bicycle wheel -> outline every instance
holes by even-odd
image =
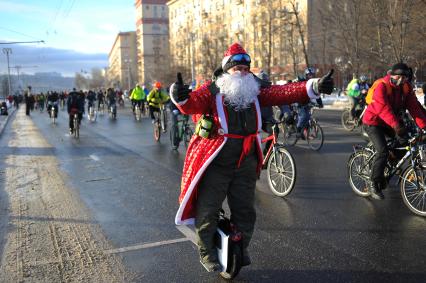
[[[355,127],[355,124],[353,120],[351,119],[350,110],[344,110],[342,113],[341,118],[341,122],[344,129],[348,131],[352,131]]]
[[[414,214],[425,217],[426,215],[426,195],[425,172],[421,172],[419,167],[416,169],[410,165],[405,171],[402,176],[400,184],[400,189],[402,198],[404,203]]]
[[[74,118],[74,136],[77,140],[79,137],[79,127],[78,118],[76,115]]]
[[[320,126],[316,121],[312,121],[308,128],[307,133],[306,139],[310,148],[316,151],[320,150],[322,146],[324,141],[324,137],[322,128]]]
[[[184,136],[183,139],[185,147],[187,148],[191,139],[193,135],[193,132],[191,128],[187,127],[186,127],[184,132]]]
[[[135,106],[135,119],[136,121],[140,121],[141,119],[141,112],[139,106]]]
[[[162,110],[161,111],[161,116],[160,118],[161,128],[164,134],[165,131],[166,133],[167,127],[167,117],[166,110],[164,109]]]
[[[285,145],[287,145],[292,146],[296,144],[297,140],[297,129],[295,125],[293,124],[287,125],[285,122],[283,125],[283,141]]]
[[[281,145],[274,145],[274,151],[272,152],[267,165],[267,177],[269,186],[272,192],[279,197],[283,197],[289,194],[293,189],[295,184],[296,176],[296,169],[294,160],[291,154]]]
[[[176,125],[174,126],[172,126],[170,132],[170,143],[171,147],[173,150],[177,150],[179,146],[179,137],[178,126]]]
[[[371,169],[371,162],[368,161],[371,155],[371,153],[361,150],[356,152],[351,155],[349,159],[347,164],[348,176],[350,186],[355,193],[360,196],[365,197],[369,196],[370,194],[369,190]]]

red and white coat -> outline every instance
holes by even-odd
[[[196,135],[193,136],[188,147],[183,169],[181,188],[181,193],[179,199],[180,206],[175,218],[175,224],[180,225],[193,224],[195,218],[197,193],[199,182],[207,168],[218,154],[225,144],[228,138],[224,136],[228,131],[227,111],[223,104],[224,98],[223,94],[212,95],[209,89],[211,82],[208,82],[191,93],[189,98],[185,101],[179,102],[172,100],[182,113],[194,115],[193,120],[198,120],[201,115],[210,113],[213,117],[214,125],[213,131],[210,138],[206,139]],[[261,89],[256,101],[254,102],[257,115],[257,124],[258,134],[256,138],[256,147],[259,158],[258,170],[260,171],[262,156],[260,135],[262,122],[260,108],[262,106],[270,106],[297,103],[306,103],[311,99],[318,98],[312,89],[313,79],[306,82],[291,83],[286,85],[273,85],[269,87]]]

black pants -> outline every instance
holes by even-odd
[[[155,120],[154,112],[158,112],[160,115],[160,109],[156,107],[149,105],[149,110],[150,116],[152,120]]]
[[[70,129],[74,129],[74,114],[70,114],[69,117],[69,127]],[[80,125],[81,122],[83,113],[82,115],[82,113],[78,113],[78,121]]]
[[[365,129],[367,133],[377,152],[377,153],[373,161],[371,176],[371,181],[378,183],[383,183],[385,180],[384,171],[387,161],[389,154],[389,150],[387,144],[386,137],[393,137],[395,136],[394,132],[391,128],[387,127],[379,126],[373,126],[365,125]]]
[[[135,110],[135,106],[138,105],[139,108],[142,112],[143,110],[143,100],[132,100],[132,109],[133,113]]]

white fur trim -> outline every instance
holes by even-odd
[[[188,225],[194,223],[194,218],[190,218],[182,221],[182,215],[188,201],[193,192],[196,185],[207,168],[214,159],[218,154],[225,144],[227,140],[226,136],[223,142],[217,149],[205,162],[199,170],[192,181],[180,205],[175,218],[175,225]],[[216,98],[216,106],[219,118],[220,125],[226,134],[228,131],[227,122],[222,101],[223,95],[217,93]]]
[[[318,78],[314,79],[309,79],[306,84],[306,88],[308,95],[310,99],[316,99],[320,97],[319,93],[318,95],[314,92],[313,87],[314,82],[318,81],[320,79]]]
[[[185,100],[180,102],[175,101],[172,94],[172,89],[175,83],[174,83],[170,86],[169,95],[169,96],[173,103],[176,105],[182,106],[183,105],[187,102],[188,99]]]
[[[229,59],[232,55],[228,55],[230,56],[225,56],[222,61],[222,67],[223,69],[226,63],[227,63]]]
[[[256,101],[255,99],[255,104],[257,115],[257,120],[258,130],[257,128],[258,133],[256,138],[257,140],[257,146],[260,150],[260,152],[262,152],[261,147],[261,128],[262,124],[261,111],[260,105],[257,97]]]

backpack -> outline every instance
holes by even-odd
[[[368,90],[367,95],[365,100],[367,105],[372,104],[370,103],[374,102],[373,98],[374,92],[378,85],[382,83],[384,83],[386,87],[387,96],[392,94],[392,88],[390,84],[383,78],[382,78],[375,81],[370,89]],[[410,90],[409,87],[407,83],[404,83],[403,88],[403,94],[408,94]]]

